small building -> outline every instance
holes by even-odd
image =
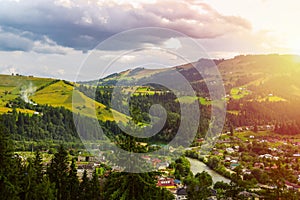
[[[295,183],[291,183],[287,181],[286,180],[285,185],[287,188],[287,189],[291,189],[296,190],[300,192],[300,185],[294,184]]]
[[[80,162],[92,162],[96,161],[96,158],[93,156],[78,156],[77,161]]]
[[[156,166],[159,170],[163,170],[169,167],[170,163],[166,161],[165,162],[157,163]]]
[[[231,157],[227,156],[226,156],[224,160],[226,162],[230,162],[231,161]]]
[[[170,178],[160,178],[158,181],[157,186],[160,187],[166,188],[169,189],[175,189],[176,187],[176,183],[175,185],[174,179]]]
[[[226,148],[226,151],[230,154],[235,152],[233,148],[229,147],[230,148]]]
[[[231,163],[230,166],[231,171],[232,170],[239,166],[241,164],[237,163]]]
[[[187,199],[188,195],[187,197],[187,192],[185,188],[178,188],[176,192],[176,196],[175,200],[187,200],[188,198]]]

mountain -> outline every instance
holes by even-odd
[[[117,83],[125,86],[125,91],[132,91],[132,89],[136,89],[135,93],[152,95],[159,92],[168,90],[156,84],[149,84],[141,87],[140,82],[150,80],[154,77],[162,77],[174,82],[179,84],[174,76],[178,72],[185,77],[193,88],[197,95],[201,106],[209,106],[212,102],[207,88],[207,84],[214,84],[216,75],[212,73],[212,66],[216,65],[223,80],[223,84],[226,92],[225,97],[227,104],[226,126],[232,126],[236,127],[245,126],[265,125],[269,124],[277,127],[278,132],[291,134],[300,133],[300,79],[300,56],[294,55],[286,55],[270,54],[268,55],[242,55],[229,59],[209,60],[211,59],[200,59],[195,62],[158,70],[141,68],[127,70],[99,80],[99,82],[95,81],[86,83],[91,85],[106,86],[112,86]],[[186,96],[179,99],[185,102],[192,102],[196,99]],[[206,79],[198,72],[199,68],[204,74]],[[126,87],[131,84],[134,87]]]
[[[169,90],[157,84],[140,85],[140,81],[151,80],[152,77],[162,77],[176,84],[177,80],[174,75],[179,72],[187,80],[196,92],[201,106],[210,109],[211,100],[207,88],[207,84],[214,84],[215,76],[211,70],[213,65],[217,66],[223,80],[223,83],[226,93],[224,97],[227,103],[227,108],[226,127],[231,126],[249,126],[269,124],[280,127],[289,127],[293,133],[300,131],[300,89],[300,56],[292,55],[282,55],[273,54],[269,55],[242,55],[229,59],[212,60],[208,59],[200,59],[195,62],[169,68],[159,69],[150,69],[140,68],[132,69],[119,73],[115,73],[97,81],[91,81],[76,83],[72,83],[67,81],[45,78],[40,78],[29,76],[19,76],[0,75],[0,113],[5,113],[13,110],[8,103],[12,100],[20,96],[24,101],[34,104],[50,105],[56,107],[62,106],[76,113],[79,113],[89,117],[93,117],[94,107],[96,110],[97,118],[103,121],[118,121],[127,122],[129,118],[121,108],[116,108],[118,111],[111,108],[110,101],[114,85],[121,83],[124,84],[123,92],[133,93],[135,97],[134,102],[137,106],[144,102],[143,111],[131,108],[130,112],[135,113],[133,117],[137,122],[147,123],[150,120],[147,114],[148,106],[160,99],[167,103],[165,100],[174,98],[168,94]],[[178,100],[188,103],[197,100],[188,96],[183,96]],[[32,114],[36,111],[23,108],[17,108],[17,111]],[[206,80],[197,70],[197,68],[205,73]],[[92,100],[94,89],[97,84],[96,96]],[[175,112],[174,108],[175,102],[168,105]],[[72,95],[77,97],[75,102],[72,103]],[[150,99],[138,96],[150,95]],[[126,102],[120,100],[119,105],[126,104]],[[134,83],[134,86],[128,87],[128,83]],[[114,112],[116,119],[112,118]]]
[[[200,67],[202,72],[205,68],[209,69],[213,63],[217,66],[223,79],[225,89],[228,96],[235,99],[244,98],[249,94],[253,94],[251,96],[252,100],[263,101],[267,99],[274,101],[283,101],[283,100],[295,97],[299,97],[300,85],[299,77],[300,73],[300,56],[294,55],[283,55],[271,54],[269,55],[243,55],[237,56],[231,59],[222,59],[218,60],[200,59],[196,62],[164,69],[151,69],[139,68],[127,70],[120,73],[115,73],[99,80],[82,82],[82,84],[90,85],[111,86],[115,85],[118,81],[127,82],[137,82],[142,79],[146,79],[154,75],[161,74],[167,74],[171,77],[174,71],[178,71],[186,77],[191,83],[203,81],[201,75],[193,79],[192,75],[197,73],[196,68]]]

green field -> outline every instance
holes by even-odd
[[[1,80],[0,83],[0,113],[6,113],[12,111],[12,108],[5,107],[9,101],[14,99],[20,96],[22,90],[32,88],[34,94],[29,94],[29,99],[34,102],[39,104],[46,105],[50,105],[56,107],[62,106],[74,112],[75,113],[79,113],[87,116],[92,117],[96,114],[97,118],[103,121],[109,120],[112,121],[118,121],[127,122],[128,118],[126,115],[110,109],[106,109],[106,106],[93,100],[86,96],[82,93],[77,90],[73,90],[73,86],[63,81],[55,81],[55,79],[46,78],[42,78],[23,76],[18,76],[0,75]],[[18,108],[17,111],[19,112],[27,113],[31,115],[35,112],[34,110],[22,109]],[[73,93],[75,98],[76,97],[74,102],[72,102],[73,98]]]
[[[90,117],[94,117],[96,113],[98,119],[104,121],[108,120],[113,121],[127,121],[127,117],[123,114],[113,110],[104,109],[106,108],[106,106],[89,98],[79,91],[77,90],[73,90],[72,86],[67,84],[62,81],[53,84],[44,88],[44,89],[38,91],[30,98],[35,102],[41,104],[47,104],[56,107],[62,106],[74,112],[75,113],[79,113]],[[115,117],[114,119],[112,113],[114,113]],[[73,100],[74,97],[74,102]]]
[[[201,105],[210,105],[211,103],[212,102],[206,99],[207,98],[200,97],[199,100]]]
[[[238,88],[233,88],[231,89],[230,94],[232,98],[237,100],[242,98],[251,93],[245,88],[241,87],[236,87]]]
[[[0,75],[0,113],[6,113],[13,110],[13,109],[5,107],[8,102],[20,96],[21,91],[26,88],[31,87],[36,89],[53,81],[53,79],[47,78],[42,78],[23,76],[16,76],[4,75]],[[34,111],[29,110],[25,109],[18,109],[17,111],[28,113],[32,114]]]

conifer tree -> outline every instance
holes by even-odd
[[[21,163],[19,157],[13,155],[13,152],[9,138],[4,127],[0,126],[0,193],[1,195],[9,200],[12,199],[19,199],[19,197],[18,196],[21,190],[20,185],[20,170]],[[0,121],[2,121],[1,117],[0,116]]]
[[[72,163],[71,164],[69,173],[68,178],[68,187],[67,189],[70,194],[70,199],[77,199],[79,194],[79,180],[77,174],[77,170],[75,164],[75,159],[72,159]]]
[[[69,193],[67,189],[68,179],[68,154],[67,152],[62,145],[58,148],[58,152],[54,155],[54,157],[51,161],[50,167],[48,169],[48,175],[51,182],[55,183],[56,192],[56,196],[58,200],[64,200],[69,198]]]

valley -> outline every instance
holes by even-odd
[[[231,59],[210,60],[200,59],[196,62],[159,70],[139,68],[129,70],[96,80],[78,82],[13,74],[9,75],[0,75],[0,125],[8,138],[12,141],[14,152],[27,162],[35,157],[33,151],[41,151],[43,165],[51,165],[53,159],[66,154],[64,165],[71,169],[71,162],[76,166],[79,180],[86,176],[92,180],[96,173],[99,180],[108,181],[106,187],[118,189],[111,184],[119,178],[150,181],[155,192],[168,196],[170,192],[176,196],[178,190],[185,186],[194,187],[201,179],[211,183],[202,189],[213,190],[212,194],[238,196],[248,191],[253,196],[265,197],[271,191],[272,197],[298,195],[299,181],[300,103],[300,83],[298,79],[300,72],[299,56],[269,54],[271,55],[257,55],[237,56]],[[132,153],[147,153],[162,149],[168,151],[184,150],[185,157],[176,158],[175,153],[170,155],[142,156],[143,162],[154,168],[158,174],[147,173],[140,175],[122,174],[124,169],[112,161],[121,155],[110,146],[115,145]],[[189,106],[194,103],[198,106],[201,116],[197,130],[189,148],[184,149],[179,144],[176,148],[167,145],[175,138],[180,127],[182,118],[189,119],[193,115],[181,117],[181,105]],[[175,73],[180,73],[191,84],[196,96],[186,95],[184,89],[178,93],[182,96],[177,97],[172,90],[158,84],[138,84],[155,76],[162,77],[167,74],[171,80]],[[148,138],[130,136],[120,125],[126,127],[133,126],[138,134],[144,128],[152,128],[152,122],[161,118],[161,109],[149,114],[153,104],[160,104],[166,111],[166,121],[157,134]],[[217,65],[223,81],[224,95],[215,101],[211,99],[207,84],[216,85],[215,76],[209,73],[212,61]],[[223,128],[217,133],[215,139],[207,136],[210,129],[212,108],[222,112],[221,101],[226,103],[226,116],[224,124],[217,124]],[[208,155],[202,155],[202,148],[212,140],[216,141]],[[131,98],[129,102],[113,94],[116,88]],[[201,166],[210,173],[197,171],[194,161],[201,162]],[[189,133],[185,133],[183,138],[174,142],[175,146],[183,141],[189,141]],[[208,174],[219,173],[211,182]],[[206,78],[195,69],[200,68]],[[111,98],[116,98],[116,104],[112,104]],[[275,172],[279,181],[273,180]],[[225,183],[216,183],[220,180],[226,180]],[[101,131],[94,124],[100,125]],[[171,181],[171,186],[165,183]],[[85,125],[78,126],[79,122]]]

